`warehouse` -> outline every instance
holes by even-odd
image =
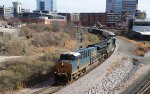
[[[134,30],[135,36],[136,38],[146,41],[150,41],[150,32],[135,32]]]
[[[142,40],[146,40],[150,41],[150,20],[135,20],[133,23],[133,27],[132,31],[134,32],[134,36]]]

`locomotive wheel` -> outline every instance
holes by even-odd
[[[56,73],[54,77],[55,84],[59,84],[60,82],[60,75],[59,77]]]
[[[85,67],[82,71],[84,74],[86,72],[86,68]]]
[[[61,80],[61,82],[65,85],[67,85],[65,84],[69,82],[69,78],[65,75],[62,75]]]
[[[73,80],[71,79],[73,79],[71,74],[68,75],[68,80],[71,81]]]

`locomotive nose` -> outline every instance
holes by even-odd
[[[55,73],[55,74],[59,75],[63,75],[66,74],[67,75],[70,71],[70,64],[67,62],[60,62],[56,64]]]

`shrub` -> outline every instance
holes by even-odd
[[[137,47],[135,51],[134,50],[134,54],[140,56],[144,56],[145,54],[148,50],[147,48],[141,47]]]
[[[29,28],[35,31],[36,32],[42,32],[49,31],[47,32],[52,31],[52,26],[48,25],[40,24],[31,24],[27,26]]]
[[[23,40],[15,39],[11,39],[13,40],[10,40],[6,43],[5,43],[4,47],[5,45],[5,49],[7,53],[7,54],[12,55],[22,55],[26,53],[28,48],[28,42],[26,42]]]
[[[43,47],[54,46],[58,46],[56,45],[60,44],[61,40],[60,39],[59,40],[57,36],[52,33],[46,32],[42,33],[39,33],[35,36],[32,38],[32,45],[36,46],[37,47]]]
[[[46,62],[50,61],[51,62],[56,62],[59,58],[59,54],[50,53],[46,53],[46,54],[40,57],[39,58],[40,61]]]
[[[52,24],[52,30],[53,32],[60,31],[60,26],[58,22],[56,21],[55,20]]]
[[[21,86],[21,83],[20,82],[22,78],[21,77],[19,74],[15,74],[13,71],[9,70],[4,70],[0,72],[0,91],[3,92],[9,90],[17,89],[22,88],[17,86]]]
[[[22,37],[26,37],[27,39],[32,38],[33,34],[33,31],[30,29],[26,27],[22,27],[24,28],[21,28],[20,35]]]
[[[3,91],[10,90],[19,89],[25,86],[31,85],[29,84],[31,83],[28,83],[32,80],[32,82],[33,84],[32,85],[39,83],[39,81],[45,81],[45,79],[49,79],[50,78],[52,74],[49,73],[52,73],[54,64],[53,62],[46,62],[34,60],[20,60],[18,61],[5,62],[1,64],[0,73],[0,92],[5,92]],[[33,80],[32,79],[33,79],[33,78],[37,78]],[[42,75],[42,79],[41,77]]]

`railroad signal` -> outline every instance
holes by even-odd
[[[82,45],[81,45],[83,41],[82,34],[83,33],[78,33],[76,34],[77,42],[77,47],[78,45],[77,49],[83,48],[82,47]]]

